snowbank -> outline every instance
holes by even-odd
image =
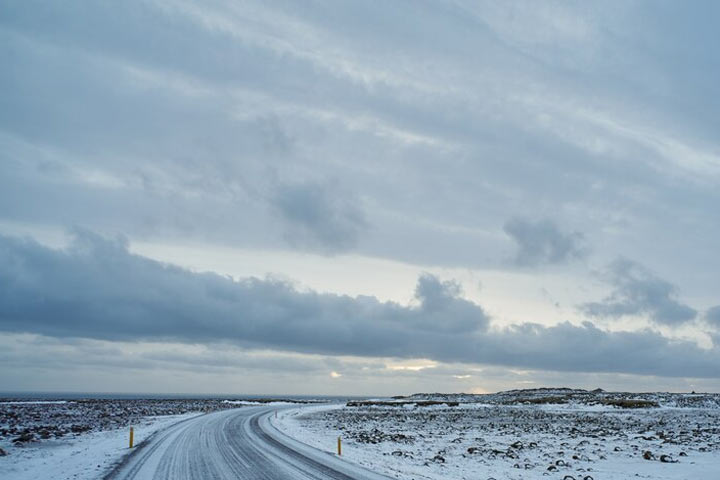
[[[14,446],[9,442],[4,442],[1,448],[8,452],[7,456],[0,457],[0,478],[16,480],[96,480],[103,477],[108,472],[128,453],[129,429],[124,428],[112,430],[87,433],[74,437],[67,437],[26,444],[22,446]],[[202,413],[187,413],[187,414],[145,418],[134,427],[135,446],[155,432],[178,422],[200,415]]]

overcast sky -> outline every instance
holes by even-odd
[[[420,391],[483,392],[548,385],[629,390],[720,391],[720,49],[720,3],[713,1],[330,1],[143,0],[116,2],[0,0],[0,390],[273,394],[405,394]]]

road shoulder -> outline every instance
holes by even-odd
[[[276,425],[277,421],[275,412],[268,412],[259,418],[259,426],[265,433],[278,442],[312,460],[358,480],[388,480],[388,477],[372,471],[347,459],[340,457],[336,453],[318,448],[291,436]],[[342,407],[337,405],[317,406],[277,410],[279,420],[295,414],[304,414],[315,411]]]

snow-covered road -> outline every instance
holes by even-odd
[[[106,477],[107,480],[151,480],[238,479],[279,480],[283,479],[330,480],[379,480],[383,477],[347,464],[335,457],[286,438],[271,426],[267,418],[274,410],[266,408],[242,408],[212,413],[183,421],[155,434]]]

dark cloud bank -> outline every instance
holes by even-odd
[[[125,240],[109,240],[89,232],[76,232],[73,244],[65,250],[52,250],[31,240],[0,236],[0,330],[7,332],[29,332],[55,337],[80,337],[110,340],[169,340],[192,343],[228,342],[243,346],[312,353],[435,359],[439,361],[481,363],[555,370],[628,373],[719,378],[720,349],[704,350],[689,342],[670,340],[653,331],[625,332],[605,332],[588,322],[581,326],[564,323],[551,327],[528,323],[500,330],[490,328],[490,319],[480,306],[461,298],[460,285],[428,275],[420,276],[416,290],[417,306],[406,306],[365,296],[354,297],[301,291],[284,282],[251,278],[237,281],[212,273],[195,273],[129,253]]]

